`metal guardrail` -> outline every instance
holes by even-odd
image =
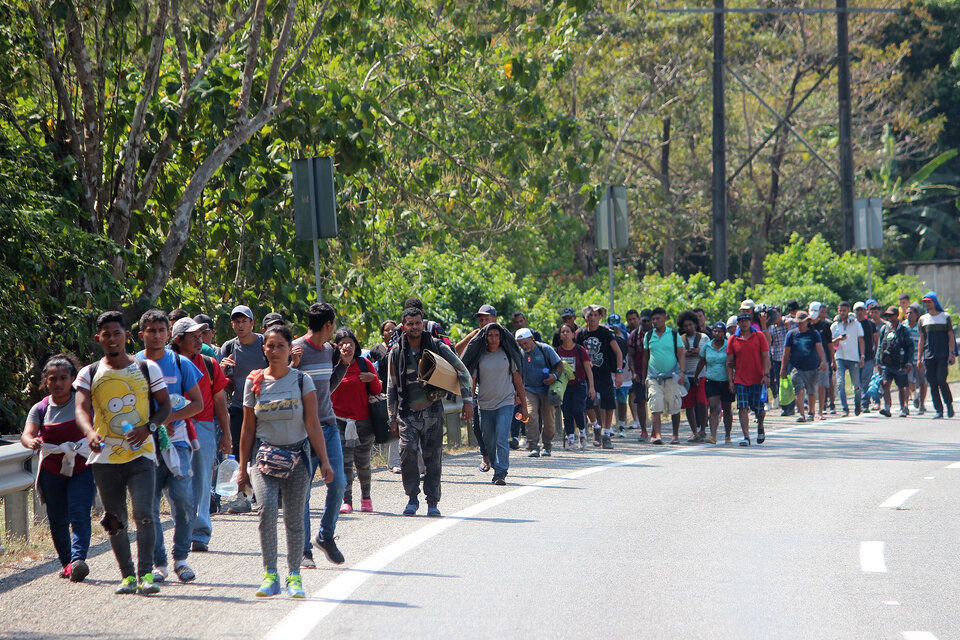
[[[18,443],[2,443],[0,447],[0,494],[4,499],[6,537],[28,538],[30,525],[28,503],[30,491],[34,483],[33,462],[35,453]]]

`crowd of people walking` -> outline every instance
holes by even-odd
[[[314,303],[301,320],[308,330],[298,338],[280,313],[267,313],[258,333],[251,308],[239,304],[229,314],[234,337],[216,347],[211,317],[152,309],[141,316],[137,331],[144,350],[129,355],[130,334],[122,313],[109,310],[98,317],[95,337],[104,357],[84,367],[70,354],[55,355],[42,369],[45,396],[29,413],[20,442],[39,453],[37,488],[45,502],[53,541],[66,579],[82,581],[87,575],[93,501],[99,492],[103,525],[121,572],[118,594],[155,594],[171,572],[160,519],[161,498],[166,494],[173,518],[172,573],[183,583],[196,579],[188,555],[208,551],[212,535],[213,474],[219,460],[228,455],[239,461],[234,499],[218,507],[235,514],[257,510],[264,576],[256,596],[305,597],[300,571],[314,566],[314,549],[336,565],[346,561],[335,541],[338,516],[354,512],[354,477],[360,489],[359,511],[374,512],[371,477],[374,443],[387,444],[387,466],[401,477],[406,517],[419,514],[422,491],[428,516],[440,517],[444,401],[459,398],[462,419],[471,425],[480,449],[479,473],[490,472],[492,485],[507,485],[511,451],[523,449],[528,458],[552,457],[555,442],[571,454],[589,446],[609,450],[633,428],[642,444],[679,444],[683,418],[691,431],[687,442],[731,445],[736,416],[743,448],[766,441],[765,416],[772,409],[803,422],[851,412],[847,389],[852,389],[852,411],[892,415],[892,385],[897,385],[899,416],[925,413],[928,392],[936,419],[955,416],[946,373],[957,357],[957,345],[951,320],[932,290],[917,304],[904,297],[884,310],[877,300],[838,303],[833,316],[824,303],[788,301],[780,308],[744,299],[735,315],[711,322],[702,309],[684,310],[672,323],[664,307],[628,311],[623,319],[600,305],[562,309],[550,344],[528,325],[524,312],[514,312],[505,327],[493,306],[484,303],[476,312],[477,327],[454,344],[416,298],[406,299],[398,319],[380,323],[377,344],[365,350],[352,329],[338,326],[334,306]],[[310,487],[318,471],[326,486],[323,514],[311,540]],[[286,578],[281,582],[278,570],[278,522],[281,506],[286,537]],[[128,537],[131,515],[136,534],[136,561]],[[662,433],[665,419],[670,425],[669,441]]]

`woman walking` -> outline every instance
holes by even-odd
[[[387,374],[387,356],[393,343],[393,338],[398,326],[396,322],[389,319],[380,324],[379,330],[383,342],[370,349],[370,358],[376,365],[382,388],[386,388]],[[388,444],[387,464],[391,472],[397,474],[401,472],[400,466],[399,439],[392,439]]]
[[[586,441],[586,418],[585,413],[587,397],[595,401],[596,395],[593,377],[593,369],[589,354],[583,346],[576,344],[574,330],[565,323],[559,330],[560,342],[556,352],[563,361],[572,365],[574,369],[574,378],[568,383],[561,406],[561,410],[566,438],[564,446],[572,450],[577,443],[576,429],[580,429],[579,449],[584,449]]]
[[[343,503],[340,509],[341,514],[353,513],[352,486],[355,466],[361,490],[361,512],[372,512],[370,458],[375,437],[369,411],[369,395],[380,395],[382,388],[381,381],[374,372],[373,363],[359,355],[360,349],[356,336],[351,329],[340,328],[334,336],[334,345],[340,354],[340,362],[348,368],[339,386],[332,392],[331,397],[341,437],[346,481]]]
[[[310,444],[319,457],[322,478],[328,483],[333,480],[334,473],[328,461],[324,436],[318,418],[316,392],[312,378],[288,365],[291,352],[292,334],[285,325],[273,325],[265,331],[263,351],[268,362],[268,368],[254,371],[246,379],[243,404],[243,423],[240,437],[238,483],[241,490],[251,485],[260,504],[259,529],[265,579],[255,594],[259,597],[277,595],[281,591],[277,569],[277,525],[279,492],[283,492],[288,572],[285,591],[293,598],[305,598],[299,571],[304,543],[303,513],[310,484],[307,460]],[[262,442],[256,452],[252,451],[255,439]]]
[[[30,409],[21,440],[23,446],[40,452],[40,466],[37,478],[37,486],[46,505],[52,540],[62,567],[60,577],[76,582],[83,581],[90,571],[86,561],[91,535],[91,509],[95,493],[95,487],[92,470],[85,465],[90,452],[89,444],[75,420],[75,396],[72,386],[80,367],[74,356],[62,354],[49,359],[42,370],[42,387],[50,393]]]
[[[727,340],[726,325],[722,322],[716,322],[711,329],[712,341],[704,340],[700,347],[700,356],[695,375],[704,374],[705,392],[709,405],[710,438],[706,441],[715,444],[722,410],[725,432],[725,445],[731,445],[732,417],[732,404],[736,397],[734,392],[730,390],[726,371],[727,353]]]

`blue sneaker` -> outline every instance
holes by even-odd
[[[428,517],[441,517],[441,513],[439,509],[436,504],[432,504],[428,503],[428,508],[427,513]]]
[[[402,513],[405,516],[415,516],[419,507],[419,501],[415,498],[411,498]]]
[[[265,570],[263,582],[255,594],[258,597],[267,597],[277,595],[279,594],[281,590],[277,573],[274,571]]]
[[[286,591],[288,596],[292,598],[296,598],[300,599],[305,598],[305,592],[302,587],[302,580],[301,575],[297,573],[293,573],[288,576],[286,580]]]

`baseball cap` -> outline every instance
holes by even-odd
[[[520,340],[528,338],[533,338],[533,334],[531,329],[525,327],[518,330],[515,335],[515,340]]]
[[[854,310],[861,309],[865,309],[866,307],[865,303],[861,301],[857,301],[859,302],[854,303],[853,308]]]
[[[623,323],[619,315],[615,313],[610,313],[607,319],[609,325],[615,326],[619,326]]]
[[[742,310],[746,309],[752,311],[755,309],[755,302],[751,299],[746,299],[741,302],[740,309]]]
[[[563,307],[560,312],[560,318],[572,317],[576,316],[575,310],[571,307]]]
[[[895,306],[891,306],[886,309],[883,315],[886,316],[899,316],[899,307]]]
[[[274,312],[272,312],[265,315],[263,319],[262,325],[264,330],[275,324],[286,324],[281,314]]]
[[[212,319],[209,315],[205,314],[197,314],[193,319],[195,323],[202,324],[206,324],[208,328],[212,329],[214,327],[214,323]]]
[[[815,302],[809,303],[809,312],[811,315],[815,314],[819,314],[822,306],[820,302]]]
[[[711,329],[714,330],[718,329],[725,330],[727,327],[724,322],[722,322],[718,321],[712,325]]]
[[[914,302],[910,305],[909,306],[909,310],[913,311],[919,315],[923,315],[924,311],[919,303]]]
[[[726,323],[726,328],[731,328],[735,326],[736,326],[737,320],[737,315],[733,315],[728,318],[728,319]]]
[[[177,338],[184,334],[204,330],[209,326],[204,323],[198,323],[190,318],[182,318],[172,325],[171,338],[172,340]]]
[[[255,319],[253,313],[249,307],[244,305],[237,305],[231,312],[230,316],[231,320],[237,315],[241,315],[246,317],[251,320]]]
[[[795,318],[798,323],[807,320],[809,320],[810,316],[807,312],[800,310],[795,317]]]
[[[874,299],[868,299],[865,304],[867,309],[871,309],[875,307],[879,309],[879,305],[878,302]]]
[[[744,320],[752,320],[753,318],[752,314],[748,313],[739,313],[736,318],[737,321]]]
[[[497,316],[497,311],[492,305],[484,304],[479,309],[475,314],[475,318],[477,316],[484,315]]]

